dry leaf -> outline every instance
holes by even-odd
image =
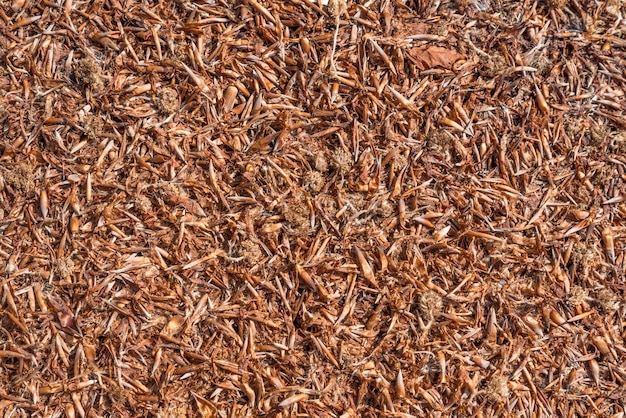
[[[464,57],[463,55],[451,50],[442,47],[430,46],[426,48],[416,47],[407,51],[407,55],[409,58],[416,66],[421,71],[432,68],[439,67],[447,69],[452,69],[453,64]]]
[[[55,298],[49,297],[48,299],[50,303],[57,312],[57,316],[59,320],[60,325],[64,328],[79,332],[79,330],[75,321],[73,314],[65,304],[64,302]]]

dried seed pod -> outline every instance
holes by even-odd
[[[573,385],[576,380],[578,369],[574,368],[572,368],[568,373],[566,378],[565,381],[565,388],[569,388]]]
[[[588,363],[589,372],[592,379],[596,385],[600,385],[600,368],[598,363],[595,359],[591,359]]]
[[[610,350],[608,345],[604,338],[600,336],[592,336],[591,340],[595,347],[604,355],[610,354]]]
[[[203,78],[195,73],[195,72],[184,63],[181,63],[181,64],[187,73],[194,83],[203,93],[207,94],[210,90]]]
[[[256,405],[256,394],[254,391],[247,383],[243,382],[241,385],[243,391],[248,399],[248,403],[251,407]]]
[[[615,263],[615,251],[614,238],[612,230],[610,227],[605,227],[602,231],[602,238],[604,246],[605,254],[606,252],[607,257],[611,263]]]
[[[230,112],[233,108],[238,93],[238,89],[236,87],[231,85],[231,86],[227,87],[224,93],[223,100],[223,112],[226,113]]]
[[[470,357],[471,361],[478,366],[484,369],[486,369],[492,364],[487,360],[486,360],[479,356],[475,355]]]
[[[90,364],[94,364],[94,363],[96,359],[96,348],[95,344],[83,343],[83,350],[85,354],[85,356],[87,360]]]
[[[282,229],[283,225],[282,223],[273,223],[271,224],[264,224],[259,230],[260,233],[274,233],[279,231]]]
[[[309,39],[305,37],[304,37],[300,39],[300,46],[305,54],[310,54],[311,48]]]
[[[386,407],[389,411],[394,412],[393,400],[392,400],[391,396],[387,387],[383,387],[379,390],[382,394]]]
[[[80,217],[76,216],[77,215],[72,215],[71,219],[70,217],[70,221],[69,228],[71,233],[75,233],[79,231],[80,223]]]
[[[367,330],[371,330],[379,324],[380,320],[381,313],[384,308],[384,304],[379,304],[374,310],[374,311],[366,323],[366,328]]]
[[[75,418],[76,416],[75,409],[73,404],[67,404],[65,407],[65,416],[68,418]]]
[[[537,105],[541,112],[545,113],[549,113],[550,107],[547,102],[543,94],[540,89],[536,86],[535,85],[535,89]]]
[[[203,418],[216,418],[218,415],[218,411],[215,405],[210,401],[192,392],[192,394],[196,402],[198,410]]]
[[[567,320],[556,310],[551,308],[550,313],[550,319],[557,325],[562,327],[567,330],[570,330],[569,324],[567,324]]]
[[[487,151],[487,145],[484,141],[480,143],[479,151],[479,155],[481,156],[482,159],[484,157]]]
[[[163,330],[164,334],[169,336],[171,335],[175,335],[181,327],[184,321],[184,318],[180,316],[173,316],[168,322],[166,326]]]
[[[278,407],[283,408],[302,401],[308,399],[309,395],[304,393],[300,393],[291,396],[279,403]]]
[[[405,397],[406,395],[406,391],[404,382],[403,377],[402,370],[399,370],[395,381],[395,389],[397,398],[401,399]]]
[[[306,285],[308,287],[313,290],[317,288],[316,284],[314,280],[308,273],[308,272],[298,264],[295,264],[295,269],[298,275],[303,281]]]
[[[470,393],[471,394],[475,394],[476,392],[476,383],[473,379],[472,380],[466,372],[465,376],[465,380],[463,382],[463,387],[465,391]]]
[[[513,381],[509,381],[508,385],[511,390],[518,391],[527,391],[530,389],[521,383]]]
[[[444,384],[447,382],[446,375],[446,360],[444,352],[438,350],[437,354],[440,370],[440,384]]]
[[[49,204],[48,195],[46,190],[42,190],[40,194],[40,208],[43,218],[47,218],[48,213],[49,209]]]
[[[405,202],[403,198],[400,198],[398,202],[398,223],[401,228],[405,227],[404,226],[405,221],[406,217],[406,207]]]
[[[364,255],[360,249],[354,245],[353,250],[356,257],[357,264],[363,276],[373,287],[378,288],[378,283],[375,276],[372,268]]]
[[[16,254],[12,254],[9,258],[6,264],[5,269],[5,273],[9,275],[10,275],[16,272],[18,267],[16,261],[17,256]]]
[[[75,214],[80,215],[81,213],[80,203],[75,189],[73,189],[70,193],[70,194],[67,200],[70,206],[74,212]]]
[[[433,238],[435,242],[439,242],[444,239],[447,235],[451,228],[451,224],[437,231],[433,234]]]
[[[132,87],[131,93],[134,95],[140,95],[150,90],[151,90],[152,86],[150,83],[146,83],[141,85]]]
[[[79,393],[75,392],[72,392],[71,397],[73,401],[76,411],[81,418],[83,418],[86,416],[85,411],[82,405]]]
[[[42,289],[41,283],[36,283],[32,286],[34,287],[35,298],[40,310],[43,312],[47,312],[48,310],[47,303],[45,302],[45,298],[43,294]]]
[[[384,251],[381,247],[377,247],[378,257],[379,257],[380,269],[381,272],[385,272],[387,270],[389,263],[388,259],[384,252]]]
[[[339,92],[339,83],[336,83],[336,82],[332,84],[331,89],[331,98],[330,96],[331,102],[334,102],[336,99]]]
[[[15,30],[15,29],[29,25],[37,21],[42,18],[42,14],[37,16],[33,16],[25,18],[18,20],[15,24],[11,26],[11,30]],[[24,81],[25,89],[25,96],[28,97],[29,91],[28,87],[28,83],[25,79]]]
[[[91,167],[89,164],[81,164],[77,166],[76,167],[77,171],[83,174],[84,174],[88,173]]]
[[[14,0],[12,4],[11,8],[13,12],[17,12],[23,8],[26,2],[26,0]]]

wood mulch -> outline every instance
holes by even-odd
[[[0,417],[479,417],[500,416],[623,417],[626,379],[625,313],[626,164],[626,6],[620,0],[356,0],[161,0],[17,0],[0,2]]]

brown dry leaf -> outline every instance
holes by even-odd
[[[50,303],[57,312],[57,316],[59,320],[60,325],[65,328],[79,332],[74,316],[70,310],[63,301],[59,300],[55,298],[49,297],[48,299]]]
[[[398,36],[408,36],[413,35],[424,34],[428,33],[430,26],[429,24],[422,22],[414,22],[406,23],[408,22],[394,20],[392,24],[393,28]]]
[[[424,70],[439,67],[447,69],[452,69],[453,64],[457,61],[464,58],[464,56],[455,51],[441,47],[435,46],[430,46],[426,48],[418,47],[412,48],[407,51],[407,55],[409,58],[416,66],[420,70]]]

